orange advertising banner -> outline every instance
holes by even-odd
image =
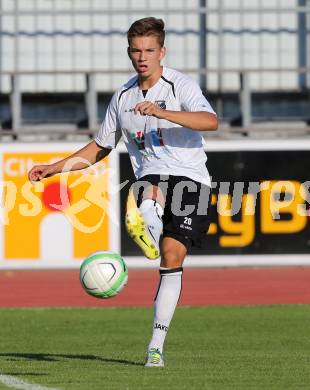
[[[35,183],[28,182],[27,172],[35,164],[47,164],[63,158],[73,152],[45,152],[28,152],[3,152],[2,157],[2,193],[3,257],[4,261],[16,260],[45,262],[49,262],[51,266],[70,260],[81,259],[93,252],[99,250],[109,250],[109,172],[107,159],[82,171],[77,171],[54,176]]]

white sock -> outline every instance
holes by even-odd
[[[159,240],[162,233],[163,228],[162,217],[163,213],[163,209],[159,203],[151,199],[146,199],[140,205],[139,209],[142,214],[145,221],[154,240],[159,247]]]
[[[180,295],[182,287],[182,279],[183,267],[171,269],[164,268],[160,268],[160,280],[155,300],[154,309],[153,335],[148,348],[158,348],[162,353],[165,339],[168,329],[176,308]]]

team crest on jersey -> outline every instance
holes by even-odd
[[[157,100],[156,102],[155,100],[155,105],[156,105],[160,108],[165,110],[166,108],[166,104],[165,100]]]

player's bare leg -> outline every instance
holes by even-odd
[[[182,267],[187,251],[186,247],[180,242],[170,237],[164,237],[162,243],[161,254],[162,256],[160,270],[160,280],[154,303],[154,311],[153,334],[149,345],[146,366],[149,367],[164,367],[163,354],[163,347],[166,335],[181,293],[183,268]]]

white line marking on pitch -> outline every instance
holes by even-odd
[[[39,385],[28,383],[24,381],[20,380],[14,376],[8,375],[0,374],[0,382],[2,383],[8,387],[16,389],[29,390],[62,390],[60,389],[47,387]]]

